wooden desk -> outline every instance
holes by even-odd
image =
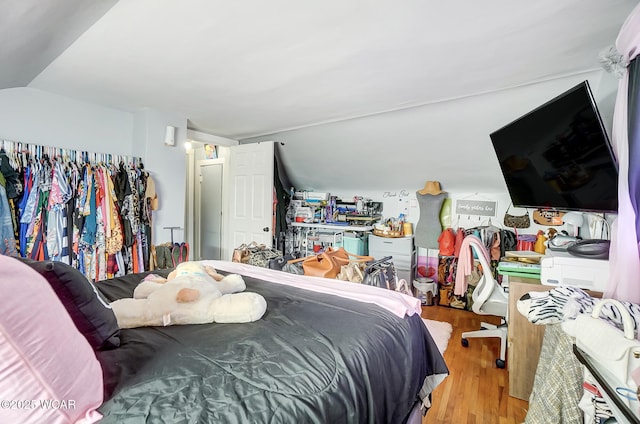
[[[533,291],[540,292],[553,290],[555,286],[542,285],[539,279],[509,276],[509,294],[507,352],[507,366],[509,373],[509,395],[524,400],[529,401],[533,386],[546,326],[533,324],[517,310],[517,301],[526,293]],[[598,298],[602,297],[602,293],[585,290],[590,296]]]
[[[549,291],[554,287],[542,286],[539,279],[509,276],[509,294],[507,352],[507,363],[509,374],[509,395],[524,400],[528,401],[532,390],[541,349],[545,326],[533,324],[517,310],[517,301],[526,293],[533,291]]]

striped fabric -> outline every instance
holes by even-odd
[[[527,317],[529,321],[535,324],[556,324],[570,319],[574,319],[580,314],[592,312],[594,307],[600,300],[592,297],[580,288],[566,286],[568,287],[559,287],[546,292],[533,292],[529,293],[531,299],[528,306]],[[608,303],[603,308],[599,317],[606,320],[621,329],[623,325],[621,316],[618,311],[612,304]],[[634,323],[634,327],[637,331],[640,321],[640,305],[628,302],[621,302],[633,318]]]

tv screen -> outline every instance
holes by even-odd
[[[617,212],[617,167],[605,129],[587,81],[584,81],[513,122],[490,134],[491,139],[511,198],[514,206],[521,207],[600,212]]]

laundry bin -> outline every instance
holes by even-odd
[[[413,284],[415,291],[416,297],[421,300],[422,305],[430,306],[434,304],[434,299],[437,294],[437,285],[432,279],[423,277],[418,278],[414,279]]]

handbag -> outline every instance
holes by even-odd
[[[270,259],[268,263],[268,268],[281,271],[287,263],[288,261],[299,258],[299,252],[292,252],[294,253],[289,253],[283,256],[280,256]]]
[[[439,244],[439,254],[442,256],[450,256],[454,255],[455,249],[455,236],[452,228],[445,228],[440,235],[437,240]]]
[[[505,214],[503,222],[506,227],[517,228],[526,228],[530,227],[530,219],[529,214],[527,209],[525,215],[518,216],[510,215],[508,212],[511,206],[511,203]]]
[[[591,314],[582,314],[577,317],[574,324],[576,342],[576,346],[586,353],[596,363],[599,369],[607,370],[618,381],[612,384],[623,385],[636,391],[637,385],[632,378],[632,372],[640,366],[640,341],[634,337],[634,322],[629,312],[619,301],[612,299],[602,299],[594,308]],[[624,331],[621,330],[604,320],[599,318],[600,312],[606,303],[611,303],[616,307],[622,318]]]
[[[516,251],[533,251],[534,247],[537,237],[536,235],[526,234],[516,234],[517,243],[516,244]]]
[[[342,248],[335,250],[330,247],[328,249],[318,255],[306,257],[302,262],[305,277],[306,276],[313,276],[327,278],[335,278],[340,271],[342,265],[345,265],[349,263],[349,257],[346,251]]]
[[[271,259],[277,258],[282,256],[282,252],[274,248],[267,247],[263,244],[259,245],[255,242],[253,242],[248,245],[243,244],[234,250],[232,257],[232,262],[237,262],[244,263],[255,266],[267,268]]]
[[[500,229],[500,245],[501,257],[504,256],[506,251],[511,251],[516,250],[517,244],[517,237],[514,231],[504,229]]]
[[[366,262],[374,259],[369,256],[358,255],[347,252],[344,248],[334,249],[330,247],[323,252],[317,255],[307,257],[287,262],[290,264],[294,264],[299,261],[302,261],[302,266],[305,276],[311,276],[327,278],[336,278],[343,265],[348,265],[351,261],[360,262]],[[356,258],[351,260],[351,257]]]
[[[378,260],[374,261],[365,268],[365,273],[363,283],[364,284],[396,291],[397,279],[395,267],[391,255]]]
[[[300,263],[296,263],[288,262],[283,265],[281,271],[297,275],[303,275],[304,273],[303,269]]]
[[[247,263],[249,258],[250,253],[249,250],[248,246],[245,244],[243,244],[238,247],[234,249],[232,256],[232,262],[241,263]]]
[[[342,265],[339,273],[337,274],[336,279],[346,281],[357,283],[362,283],[364,277],[364,273],[362,268],[362,264],[358,262],[351,262],[346,265]]]

